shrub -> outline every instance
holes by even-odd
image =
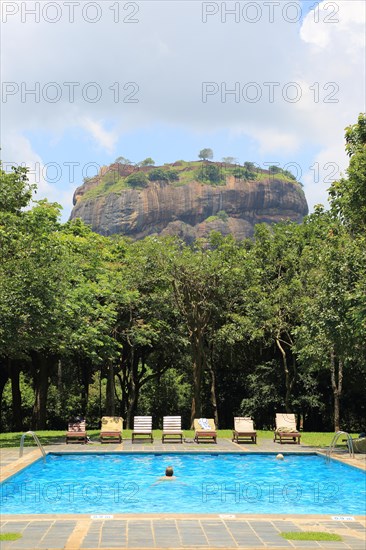
[[[221,171],[219,167],[214,164],[204,164],[201,168],[198,177],[199,180],[204,181],[209,181],[212,183],[218,183],[223,180],[223,176]]]
[[[169,181],[168,172],[162,169],[158,168],[149,172],[148,177],[149,180],[152,181]]]
[[[173,170],[165,170],[159,168],[152,170],[148,175],[149,181],[165,181],[169,182],[174,181],[178,181],[179,179],[179,175]]]
[[[125,181],[128,186],[135,188],[142,187],[146,187],[148,184],[148,180],[146,175],[142,172],[135,172],[133,173],[127,177]]]
[[[238,179],[242,179],[251,180],[256,179],[256,173],[246,168],[238,167],[233,172],[234,177]]]

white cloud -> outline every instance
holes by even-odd
[[[84,117],[80,122],[81,126],[87,130],[100,147],[104,148],[108,153],[112,153],[118,137],[115,131],[108,131],[104,129],[101,122],[98,122],[87,117]]]
[[[348,164],[344,151],[343,145],[338,143],[322,149],[315,157],[312,164],[305,173],[302,179],[305,189],[310,211],[312,211],[315,205],[319,204],[328,205],[328,190],[332,182],[340,178],[344,174]]]
[[[258,141],[259,147],[259,152],[264,155],[267,154],[277,154],[282,153],[291,154],[294,159],[294,154],[298,151],[300,144],[299,136],[294,133],[287,133],[283,132],[279,129],[265,127],[261,128],[252,128],[249,134]]]
[[[17,84],[19,90],[3,104],[3,136],[38,134],[61,136],[74,129],[82,129],[89,138],[79,146],[90,148],[89,157],[99,148],[112,154],[121,136],[155,124],[187,129],[193,133],[207,134],[226,130],[228,136],[249,136],[260,154],[291,155],[290,161],[296,161],[306,149],[316,150],[313,161],[344,163],[343,141],[344,127],[356,121],[359,111],[364,110],[365,3],[355,0],[340,0],[331,3],[326,0],[307,14],[301,25],[287,22],[280,5],[275,11],[275,22],[271,23],[263,3],[262,15],[256,23],[245,21],[242,11],[238,22],[229,14],[222,23],[222,13],[211,15],[202,23],[202,2],[135,2],[140,11],[134,14],[121,3],[105,1],[99,4],[102,15],[98,23],[90,23],[81,17],[85,1],[75,7],[75,22],[68,23],[68,8],[61,1],[62,18],[52,25],[43,18],[36,24],[31,16],[25,24],[21,22],[20,13],[10,17],[3,27],[3,81]],[[17,149],[4,142],[4,158],[27,158],[26,147]],[[320,193],[307,177],[305,190],[310,204],[322,193],[326,195],[324,183]],[[216,93],[202,100],[202,82],[214,82]],[[251,82],[260,87],[262,97],[253,102],[247,86]],[[291,97],[291,81],[301,88],[301,98],[295,103]],[[100,99],[94,103],[88,93],[94,92],[90,82],[99,86]],[[39,85],[39,102],[26,91],[35,87]],[[60,99],[52,103],[47,93],[61,91]],[[118,24],[113,22],[117,3],[120,7]],[[35,147],[33,153],[48,162],[43,153]],[[74,99],[70,98],[70,82],[74,82]],[[226,93],[239,86],[238,95]],[[127,23],[126,18],[138,19],[138,23]],[[269,83],[275,83],[271,100]],[[49,82],[55,82],[59,88],[48,87]],[[333,13],[332,6],[339,7],[338,13]],[[24,46],[19,48],[19,34]],[[60,195],[66,190],[63,182]],[[87,16],[94,17],[91,8]],[[222,3],[215,4],[221,11]]]
[[[364,2],[357,0],[350,0],[338,2],[331,2],[324,0],[317,6],[307,14],[303,22],[300,33],[302,40],[317,47],[322,50],[333,45],[335,39],[346,54],[351,55],[354,53],[358,54],[360,50],[364,45],[365,37],[365,12],[366,8]],[[352,59],[348,60],[352,63]]]
[[[37,191],[34,196],[34,200],[38,200],[45,197],[51,202],[58,202],[67,213],[71,203],[75,185],[71,185],[67,183],[68,175],[66,172],[66,167],[55,163],[49,166],[43,162],[42,158],[33,150],[30,140],[17,133],[11,132],[7,135],[6,144],[6,155],[3,167],[9,173],[12,165],[17,166],[19,165],[28,167],[28,178],[30,183],[37,185]],[[54,179],[54,183],[49,182]]]

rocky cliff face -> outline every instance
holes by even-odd
[[[232,234],[238,239],[252,236],[255,224],[262,222],[272,223],[284,220],[301,221],[308,211],[307,203],[301,187],[298,183],[278,179],[273,175],[265,179],[249,181],[228,177],[225,185],[213,186],[194,181],[185,185],[177,186],[161,182],[150,183],[148,187],[140,190],[132,189],[124,189],[117,193],[111,193],[95,198],[83,197],[83,186],[76,191],[74,198],[75,204],[70,218],[81,218],[97,232],[103,235],[119,234],[139,239],[152,234],[177,235],[189,242],[199,237],[206,237],[213,229],[225,234]]]

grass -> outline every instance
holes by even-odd
[[[227,165],[225,166],[220,163],[215,164],[219,166],[223,178],[221,182],[213,183],[207,180],[201,182],[199,177],[206,164],[201,161],[193,161],[189,162],[183,161],[180,166],[174,166],[168,163],[163,166],[150,166],[151,170],[159,169],[173,171],[179,176],[179,180],[169,183],[173,187],[183,186],[193,181],[199,181],[202,185],[221,186],[226,185],[226,178],[233,175],[238,167],[235,165]],[[88,190],[79,200],[82,201],[106,196],[111,193],[119,194],[125,189],[133,189],[126,182],[126,177],[119,177],[118,172],[110,172],[98,178],[98,184],[94,187]],[[300,184],[281,172],[271,175],[264,169],[255,170],[256,178],[252,181],[275,180],[282,180],[297,186]],[[135,188],[139,191],[143,188]]]
[[[14,533],[8,532],[10,533],[1,533],[0,536],[0,541],[14,541],[19,539],[23,536],[19,533]]]
[[[302,444],[320,448],[329,446],[335,433],[303,432],[301,439]],[[48,445],[61,443],[65,443],[65,437],[66,429],[55,431],[36,431],[42,445]],[[0,448],[10,448],[12,447],[19,448],[22,432],[13,433],[2,433],[0,436]],[[273,432],[268,430],[257,430],[258,442],[260,446],[261,440],[268,439],[273,439]],[[232,429],[218,430],[218,438],[231,439],[232,435]],[[100,430],[92,429],[88,429],[88,435],[92,441],[99,441]],[[27,436],[24,442],[24,446],[35,446],[32,436]],[[194,435],[194,430],[184,430],[185,439],[193,439]],[[161,440],[162,430],[153,430],[154,439],[157,441]],[[131,439],[132,430],[123,429],[123,435],[124,439]],[[295,445],[285,447],[297,450]],[[357,436],[357,434],[352,435]]]
[[[283,532],[279,534],[285,539],[290,540],[315,541],[342,541],[341,535],[324,532],[307,531],[305,532]]]

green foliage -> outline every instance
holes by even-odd
[[[279,167],[275,165],[270,165],[268,169],[269,173],[274,174],[276,174],[282,172],[282,169]]]
[[[201,150],[198,155],[198,158],[202,160],[206,160],[210,159],[210,161],[213,157],[213,153],[212,149],[208,148],[205,148]]]
[[[226,164],[233,164],[237,163],[237,159],[233,157],[229,156],[228,157],[224,157],[222,158],[222,162]]]
[[[361,152],[366,146],[366,113],[360,113],[356,124],[348,126],[345,133],[346,145],[346,152],[350,157],[357,152]]]
[[[0,541],[12,541],[19,540],[21,537],[22,539],[22,534],[18,533],[9,532],[5,533],[1,533],[0,536]]]
[[[22,372],[20,375],[20,389],[22,397],[22,409],[24,426],[31,428],[32,412],[34,401],[34,391],[32,385],[32,381],[29,376],[29,373]],[[2,430],[11,432],[12,428],[12,390],[10,381],[8,381],[4,387],[2,399],[2,407],[3,423]]]
[[[222,221],[227,222],[229,217],[227,213],[226,212],[222,210],[223,211],[220,211],[215,215],[209,217],[204,221],[209,222],[210,222],[218,220]]]
[[[125,179],[125,183],[129,186],[133,188],[143,188],[148,186],[148,179],[145,173],[143,172],[138,171],[131,174]]]
[[[303,416],[305,430],[329,429],[337,415],[346,430],[364,430],[366,379],[364,375],[366,362],[366,250],[363,207],[365,167],[364,118],[346,134],[351,153],[347,179],[335,182],[330,191],[332,206],[330,213],[319,207],[302,224],[284,223],[273,226],[257,225],[254,239],[240,242],[213,232],[208,243],[198,241],[188,246],[176,239],[151,237],[131,244],[118,237],[108,238],[96,234],[79,220],[60,224],[60,206],[41,200],[25,211],[32,192],[25,171],[1,172],[0,249],[0,364],[2,428],[20,433],[25,429],[64,428],[69,417],[84,413],[91,428],[98,427],[102,414],[119,414],[131,427],[134,414],[152,412],[157,419],[167,414],[181,414],[188,425],[192,415],[216,416],[222,427],[232,427],[233,414],[252,414],[258,427],[272,427],[274,411],[287,410]],[[240,168],[197,162],[148,170],[149,177],[182,184],[193,180],[199,169],[202,180],[215,186],[236,170],[254,172],[252,162]],[[118,185],[147,186],[149,179],[142,170],[114,183],[112,172],[103,175],[103,185],[114,190]],[[228,220],[227,212],[221,211],[206,220]],[[291,174],[279,170],[275,178],[291,181]],[[304,433],[303,441],[316,444],[317,438]],[[269,177],[265,171],[256,172],[258,180]]]
[[[294,180],[295,181],[296,181],[296,177],[288,170],[282,170],[283,175],[284,175],[290,179]]]
[[[155,169],[148,173],[148,179],[151,181],[169,181],[169,179],[168,175],[164,169]]]
[[[29,169],[22,167],[18,167],[12,166],[12,171],[8,174],[2,169],[0,161],[0,212],[19,213],[21,209],[28,205],[31,199],[33,191],[35,190],[35,185],[29,184],[27,174]]]
[[[250,170],[245,167],[244,168],[240,167],[237,167],[233,172],[234,177],[238,179],[252,180],[256,179],[257,175],[253,170]]]
[[[155,161],[150,157],[149,157],[138,163],[138,165],[143,167],[144,166],[151,166],[155,165]]]
[[[177,172],[173,170],[162,169],[158,168],[153,170],[149,172],[148,177],[149,181],[165,181],[170,182],[179,180],[179,176]]]
[[[366,226],[366,122],[366,114],[359,114],[358,123],[346,128],[346,151],[351,158],[347,172],[347,178],[343,177],[338,181],[333,182],[329,190],[331,209],[333,213],[341,219],[342,223],[346,225],[353,233],[365,234]]]
[[[108,170],[104,175],[102,178],[102,184],[104,184],[105,188],[109,187],[113,185],[118,181],[119,177],[118,173],[117,172],[112,170]]]
[[[168,177],[170,182],[179,181],[179,175],[176,171],[172,170],[168,170],[167,173],[168,173]]]
[[[122,156],[118,156],[114,162],[117,163],[129,165],[132,164],[130,160]]]
[[[201,181],[208,181],[215,184],[219,183],[224,180],[224,177],[221,169],[215,164],[205,164],[201,166],[198,174],[197,179]]]
[[[343,541],[342,537],[340,535],[326,532],[304,531],[300,532],[296,531],[294,532],[281,532],[280,535],[283,538],[287,540],[292,540],[313,541]]]

